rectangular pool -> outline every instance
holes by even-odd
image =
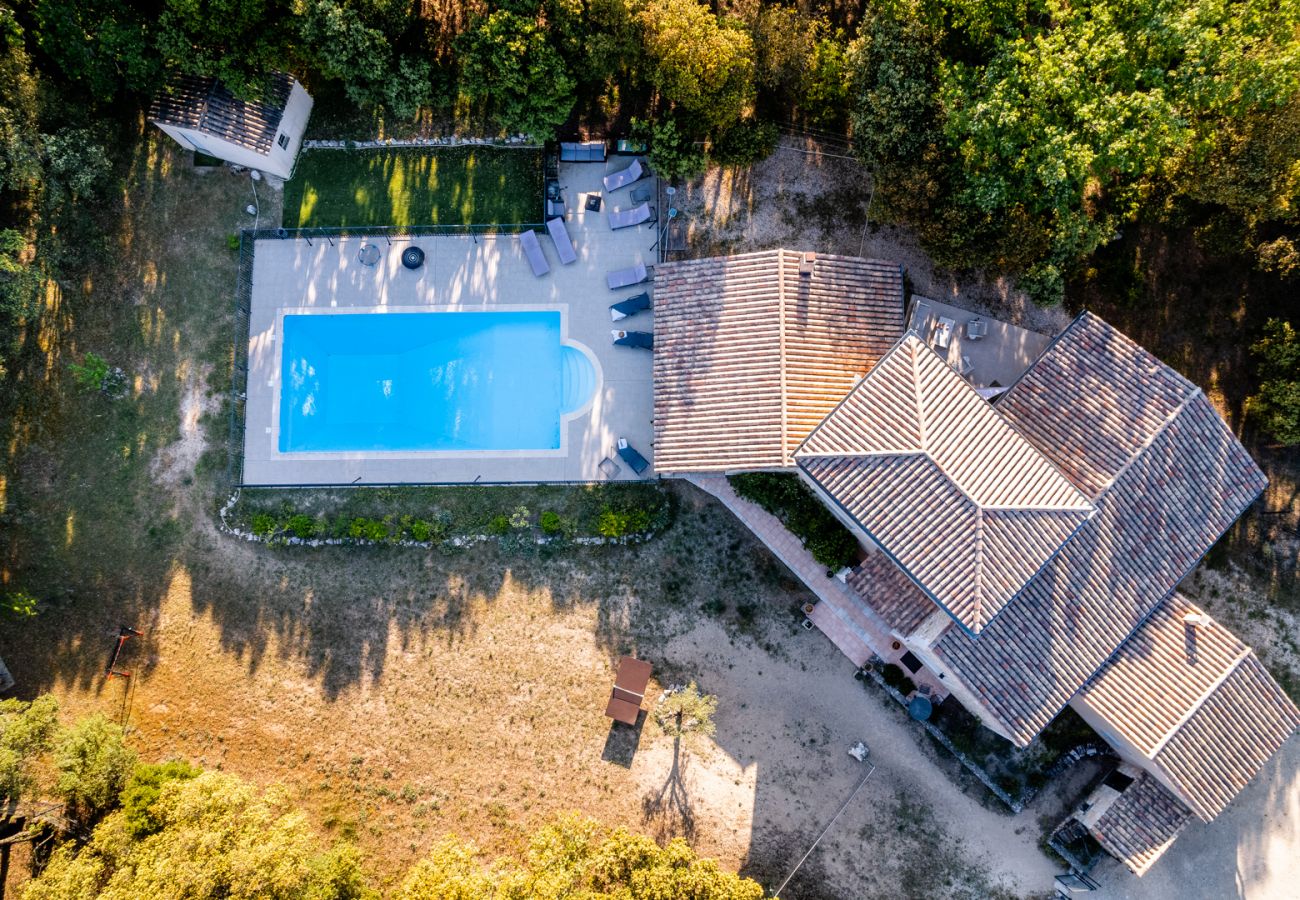
[[[283,324],[278,448],[282,452],[559,450],[563,417],[585,405],[595,389],[596,373],[591,361],[581,350],[562,342],[560,311],[285,314]]]

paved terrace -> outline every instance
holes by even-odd
[[[603,191],[602,176],[631,162],[626,156],[601,164],[568,164],[559,171],[569,211],[565,221],[579,257],[575,264],[561,265],[548,235],[539,235],[551,272],[534,277],[514,235],[416,237],[388,242],[382,237],[319,239],[258,240],[253,275],[243,482],[266,485],[378,483],[428,483],[598,481],[610,477],[599,468],[604,457],[615,458],[616,439],[624,437],[652,462],[652,357],[648,351],[613,346],[608,305],[649,287],[610,291],[605,283],[607,271],[655,261],[656,226],[651,223],[611,232],[606,219],[609,208],[631,206],[628,187],[606,197],[599,213],[585,210],[588,193]],[[283,312],[331,312],[506,309],[511,308],[559,308],[566,313],[563,339],[580,344],[596,359],[600,380],[592,406],[565,424],[565,450],[462,453],[439,452],[279,453],[277,446],[280,379],[279,324]],[[426,251],[426,264],[415,272],[400,264],[400,252],[412,243]],[[362,243],[377,243],[383,254],[377,266],[357,262]],[[621,324],[630,329],[652,331],[653,317],[647,311]],[[621,461],[617,479],[635,477]]]
[[[967,310],[916,295],[913,303],[910,323],[924,340],[959,373],[963,371],[963,358],[970,363],[971,369],[967,376],[971,384],[978,388],[994,386],[1008,387],[1024,373],[1045,350],[1050,342],[1050,337]],[[954,321],[951,340],[946,351],[935,342],[940,317]],[[987,325],[987,335],[977,340],[968,339],[966,330],[967,324],[977,318]],[[928,313],[922,304],[928,305]]]

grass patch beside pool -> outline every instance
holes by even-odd
[[[543,170],[541,149],[480,147],[441,148],[361,149],[314,149],[301,154],[294,176],[284,188],[284,227],[311,227],[506,224],[542,221]]]

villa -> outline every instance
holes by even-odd
[[[1104,849],[1141,875],[1193,817],[1208,822],[1221,812],[1300,725],[1300,713],[1247,646],[1175,590],[1266,485],[1266,478],[1197,387],[1096,316],[1085,312],[1053,341],[922,299],[905,312],[902,273],[895,267],[853,258],[775,251],[662,264],[655,275],[654,448],[658,474],[689,479],[721,495],[728,492],[718,474],[762,470],[796,472],[851,530],[864,547],[864,561],[836,581],[800,573],[822,600],[809,615],[859,666],[872,656],[905,661],[917,681],[954,698],[995,732],[1024,747],[1068,704],[1114,748],[1123,762],[1075,817]]]

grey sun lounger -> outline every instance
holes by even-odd
[[[618,321],[650,308],[650,292],[643,292],[611,305],[609,308],[612,321]]]
[[[650,220],[652,216],[651,208],[647,201],[630,208],[621,210],[611,210],[608,217],[611,230],[617,230],[623,228],[635,226]]]
[[[623,438],[619,438],[617,444],[617,450],[618,454],[633,470],[638,475],[642,474],[649,466],[649,462],[634,448],[630,446],[627,440]]]
[[[632,286],[650,280],[650,274],[645,264],[641,263],[635,266],[607,273],[607,284],[610,290],[615,290]]]
[[[527,230],[520,233],[519,238],[520,244],[535,276],[540,277],[549,272],[549,265],[546,260],[536,233],[532,230]]]
[[[610,192],[634,183],[644,177],[645,173],[640,160],[636,159],[626,168],[603,177],[603,181],[606,192]]]
[[[547,220],[546,226],[553,242],[560,262],[567,265],[576,261],[577,256],[562,216]]]
[[[653,334],[649,332],[612,330],[614,345],[653,350]]]

